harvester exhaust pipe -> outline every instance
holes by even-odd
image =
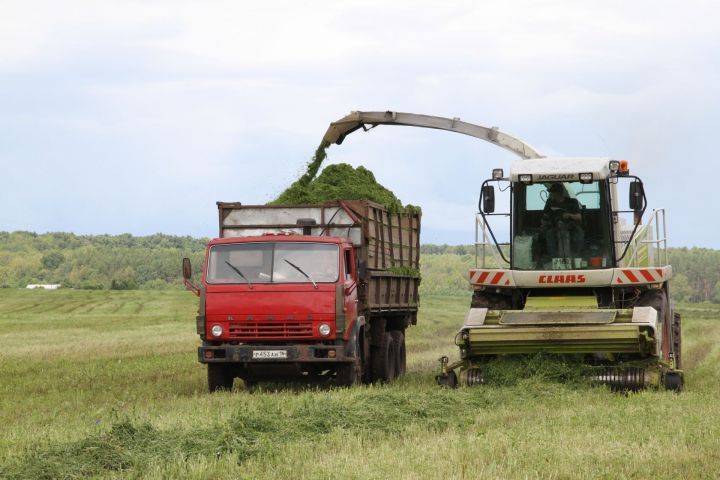
[[[631,391],[635,392],[647,388],[650,384],[651,380],[651,376],[644,368],[634,367],[610,367],[603,370],[602,372],[592,376],[593,381],[609,386],[612,391]]]

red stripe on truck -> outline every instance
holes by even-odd
[[[490,284],[495,285],[500,281],[504,274],[504,272],[497,272],[491,281]]]

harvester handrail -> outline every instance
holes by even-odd
[[[490,242],[490,237],[488,234],[486,225],[480,214],[476,214],[475,249],[475,268],[487,268],[486,259],[488,255],[487,252],[487,247],[489,246],[493,258],[497,261],[498,265],[502,265],[507,262],[503,259],[499,251],[499,246],[494,242]],[[480,266],[478,261],[479,257],[482,257],[482,262]],[[482,234],[482,241],[480,241],[480,234]],[[482,251],[482,255],[480,255],[480,251]],[[503,244],[508,245],[508,242]]]
[[[639,254],[640,250],[639,245],[654,245],[657,253],[651,257],[649,251],[647,252],[648,258],[648,267],[663,267],[669,264],[667,245],[667,236],[666,229],[665,208],[655,209],[650,214],[648,222],[640,228],[629,242],[633,253],[627,261],[627,265],[631,267],[641,267],[640,263]],[[648,232],[655,232],[654,239],[646,239]]]

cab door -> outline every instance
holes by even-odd
[[[357,274],[355,266],[355,253],[351,246],[347,246],[342,249],[344,284],[344,312],[346,316],[346,325],[351,326],[357,317],[358,313],[358,295]],[[344,333],[346,337],[348,334],[349,330]]]

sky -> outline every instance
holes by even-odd
[[[80,234],[162,233],[212,237],[217,235],[216,201],[269,202],[303,171],[329,124],[355,110],[390,110],[453,117],[486,126],[497,126],[549,155],[627,158],[632,172],[644,179],[650,208],[667,208],[669,245],[720,248],[717,184],[720,168],[715,152],[720,122],[720,5],[710,1],[451,1],[180,1],[0,1],[0,230],[68,231]],[[403,201],[423,207],[423,243],[472,244],[479,187],[496,166],[508,170],[515,159],[511,153],[479,140],[448,132],[382,125],[369,132],[357,132],[328,150],[328,162],[366,166]]]

